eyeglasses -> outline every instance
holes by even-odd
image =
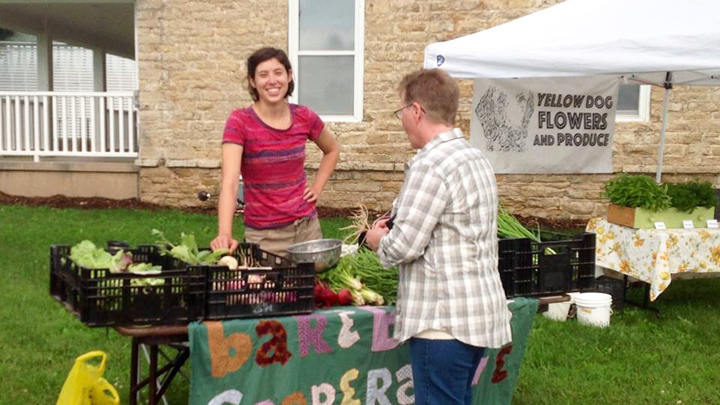
[[[410,103],[394,111],[394,115],[395,115],[397,119],[401,120],[402,118],[402,110],[409,107],[413,105],[413,103]]]
[[[395,115],[397,119],[401,120],[402,118],[402,110],[411,106],[414,104],[416,104],[416,102],[414,102],[409,104],[408,104],[394,111],[394,115]],[[418,106],[423,113],[426,114],[426,113],[423,107],[418,102]]]

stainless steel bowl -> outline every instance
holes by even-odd
[[[322,272],[336,265],[340,258],[342,247],[342,241],[338,239],[319,239],[292,245],[288,248],[288,254],[291,260],[298,262],[310,262],[315,263],[315,268],[316,272]]]

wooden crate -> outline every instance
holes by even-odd
[[[683,220],[692,220],[695,228],[703,228],[707,227],[706,220],[714,218],[714,208],[709,208],[699,207],[691,212],[681,212],[673,208],[666,210],[655,212],[642,208],[633,208],[620,206],[613,204],[609,204],[607,218],[609,222],[629,227],[640,229],[647,229],[655,227],[655,222],[664,222],[667,228],[683,228]]]

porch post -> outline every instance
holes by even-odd
[[[107,91],[106,64],[106,52],[101,48],[93,48],[93,92],[103,92]],[[100,102],[100,97],[93,97],[92,101],[95,105],[94,112],[94,122],[95,124],[91,135],[94,139],[94,143],[99,149],[102,144],[100,141],[100,137],[106,132],[101,129],[101,123],[107,122],[107,119],[100,119],[100,114],[105,114],[104,107],[101,111],[101,107],[105,104]],[[100,151],[105,153],[105,150]]]
[[[47,21],[44,21],[44,31],[37,35],[37,61],[38,89],[40,91],[53,91],[53,38]]]
[[[106,54],[104,50],[99,48],[92,48],[93,56],[93,92],[106,92]]]
[[[43,32],[37,35],[37,82],[39,91],[53,91],[53,36],[47,20],[43,21]],[[43,115],[50,121],[43,127],[50,129],[55,125],[55,117],[49,112]],[[32,158],[36,162],[40,162],[40,155],[36,153]],[[33,148],[36,152],[41,149],[40,145],[34,144]],[[48,110],[49,106],[46,102],[42,107]],[[39,139],[39,134],[36,134],[35,139]]]

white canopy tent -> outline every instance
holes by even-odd
[[[665,87],[663,117],[658,157],[656,180],[660,181],[661,176],[669,94],[674,85],[720,86],[720,0],[568,0],[562,3],[487,30],[448,41],[431,44],[425,50],[424,65],[426,69],[440,67],[454,77],[467,79],[488,78],[571,77],[602,75],[615,75],[626,80]]]

